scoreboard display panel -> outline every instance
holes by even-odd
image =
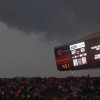
[[[72,57],[70,51],[69,46],[63,46],[59,48],[55,48],[55,57],[58,71],[59,70],[63,70],[61,71],[65,70],[69,70],[72,65]]]
[[[94,68],[100,68],[100,37],[96,37],[98,38],[94,38],[83,41],[77,43],[71,44],[66,45],[57,47],[54,48],[55,57],[57,68],[57,69],[61,71],[74,70]]]

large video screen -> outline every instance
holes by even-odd
[[[55,47],[54,50],[57,67],[57,69],[61,71],[74,70],[84,69],[95,68],[100,68],[100,37],[96,37],[98,38],[95,38],[83,41],[73,44],[66,45],[58,47]]]

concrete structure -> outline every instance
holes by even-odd
[[[92,38],[100,37],[100,31],[94,33],[91,33],[92,34],[87,35],[77,40],[71,42],[71,45],[72,43],[77,43],[77,42],[84,41],[84,40],[92,39]],[[70,43],[69,44],[70,44]]]

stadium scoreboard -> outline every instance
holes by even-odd
[[[94,38],[86,40],[71,44],[60,46],[54,48],[55,57],[57,68],[58,70],[63,71],[72,70],[87,69],[96,68],[100,68],[100,37],[95,37],[97,38]]]

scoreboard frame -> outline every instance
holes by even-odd
[[[89,39],[82,41],[80,41],[64,45],[60,46],[54,48],[55,59],[57,67],[58,70],[62,71],[77,70],[89,69],[93,69],[100,68],[100,37],[97,37]]]

